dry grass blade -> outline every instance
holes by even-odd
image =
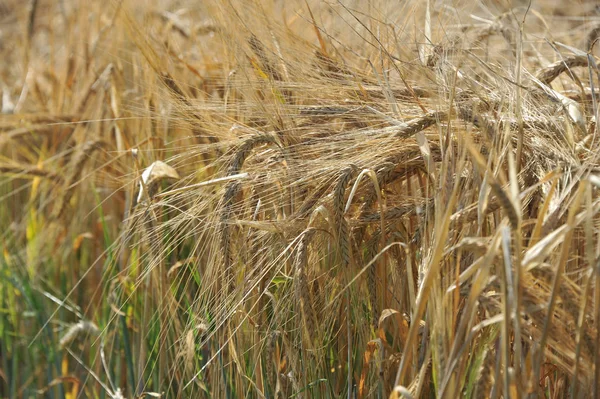
[[[581,185],[577,193],[574,202],[570,208],[567,222],[568,230],[565,236],[558,264],[558,268],[555,273],[553,278],[551,295],[548,305],[548,311],[542,331],[542,337],[537,347],[538,357],[534,366],[532,381],[538,381],[539,379],[541,366],[543,363],[546,341],[548,337],[550,325],[552,320],[561,282],[570,250],[571,241],[573,234],[573,230],[583,193],[586,189],[586,185]]]

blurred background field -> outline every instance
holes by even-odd
[[[572,398],[600,397],[600,135],[596,121],[599,103],[600,7],[593,1],[376,1],[252,0],[166,1],[0,0],[0,397],[13,398],[255,397]]]

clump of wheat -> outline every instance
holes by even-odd
[[[0,222],[4,243],[0,260],[0,290],[5,296],[0,317],[0,394],[9,397],[34,387],[55,396],[142,395],[158,392],[175,397],[383,397],[387,396],[484,397],[587,395],[598,392],[600,358],[596,337],[600,331],[598,261],[598,149],[598,15],[590,1],[578,8],[543,0],[525,7],[486,2],[453,6],[436,2],[291,1],[282,3],[214,0],[200,4],[151,1],[147,8],[129,0],[107,5],[80,1],[32,2],[26,10],[11,0],[0,6],[0,32],[2,115],[0,122]],[[29,373],[13,366],[22,360],[32,367]]]

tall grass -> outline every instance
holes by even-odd
[[[96,398],[177,397],[519,398],[600,397],[600,195],[598,111],[600,12],[593,2],[443,2],[219,0],[205,1],[31,1],[26,5],[10,0],[0,3],[0,81],[0,234],[0,394],[4,397]]]

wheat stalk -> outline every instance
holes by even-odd
[[[310,289],[308,283],[307,269],[308,253],[308,246],[316,231],[314,228],[307,228],[301,235],[298,241],[294,263],[294,292],[298,307],[299,313],[302,318],[302,330],[306,337],[307,342],[311,345],[315,338],[314,333],[318,330],[314,330],[316,325],[314,311],[312,307],[312,302],[310,298]]]

